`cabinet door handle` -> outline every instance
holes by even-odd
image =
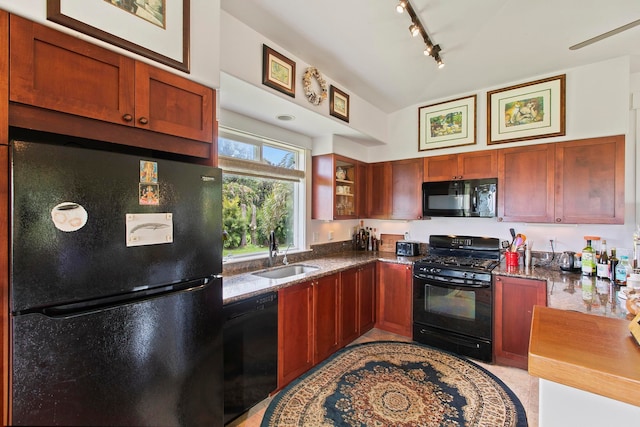
[[[138,121],[139,121],[139,123],[144,125],[148,124],[148,119],[145,117],[140,117]]]
[[[133,116],[130,114],[124,114],[123,117],[122,117],[125,122],[131,122],[133,120]]]
[[[562,219],[560,218],[556,218],[555,221],[559,223],[560,222],[562,222]]]

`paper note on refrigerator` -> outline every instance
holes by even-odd
[[[126,216],[126,247],[172,243],[173,241],[173,228],[172,213],[151,213],[147,214],[137,213],[128,213]]]

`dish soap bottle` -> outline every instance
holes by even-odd
[[[616,284],[622,286],[626,286],[627,278],[632,270],[628,260],[628,256],[624,255],[620,255],[620,261],[616,267],[615,274],[615,278]]]
[[[582,249],[582,261],[581,266],[582,274],[586,276],[592,276],[595,272],[595,251],[591,245],[592,243],[591,236],[584,236],[587,242],[586,246]]]

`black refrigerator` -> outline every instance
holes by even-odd
[[[11,410],[14,425],[215,426],[223,424],[222,273],[222,202],[221,171],[216,168],[162,159],[70,146],[12,140],[11,172],[12,192],[10,320],[11,324]]]

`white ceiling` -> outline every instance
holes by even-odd
[[[399,14],[395,12],[396,0],[221,0],[222,9],[296,56],[315,66],[333,81],[385,112],[390,113],[407,107],[474,91],[478,89],[524,81],[561,70],[631,54],[634,66],[640,54],[640,25],[578,50],[568,50],[571,46],[640,18],[640,0],[564,0],[409,0],[433,42],[440,45],[445,67],[439,70],[434,60],[422,54],[424,46],[420,38],[411,38],[408,29],[411,22],[407,13]],[[252,88],[223,73],[221,80],[221,106],[313,137],[334,133],[366,139],[347,126],[315,113],[310,115],[300,106],[272,105],[267,115],[262,104],[287,102],[263,90]],[[277,122],[274,111],[296,115],[296,121]]]

